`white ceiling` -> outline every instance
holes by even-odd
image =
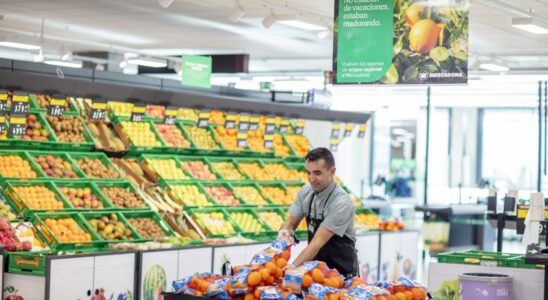
[[[276,24],[268,30],[261,26],[261,21],[273,8],[274,14],[301,13],[318,24],[325,24],[333,18],[333,0],[239,0],[246,13],[238,23],[233,23],[227,18],[235,2],[228,0],[177,0],[167,9],[162,8],[156,0],[0,0],[0,13],[5,17],[0,22],[0,38],[36,43],[40,41],[42,17],[44,21],[43,42],[47,54],[60,55],[66,51],[91,50],[109,50],[123,52],[142,52],[158,55],[179,55],[183,53],[213,54],[220,53],[246,53],[251,55],[251,72],[298,72],[318,75],[331,68],[332,36],[321,41],[316,33]],[[474,59],[494,56],[513,69],[541,70],[548,68],[548,35],[533,35],[511,27],[512,17],[520,17],[519,12],[510,11],[492,0],[473,0],[470,12],[470,51]],[[548,14],[548,0],[501,0],[499,1],[524,10],[533,9],[534,13],[546,18]],[[0,55],[6,55],[7,51],[0,50]]]

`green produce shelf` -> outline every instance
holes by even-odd
[[[41,151],[28,151],[28,153],[35,163],[39,166],[47,178],[59,180],[67,180],[84,179],[85,175],[78,166],[70,157],[66,152],[49,152],[45,153]],[[46,157],[51,156],[56,158],[60,158],[65,162],[69,164],[72,170],[77,176],[77,178],[62,178],[50,176],[44,170],[36,160],[40,156]]]
[[[52,251],[48,250],[43,251],[23,252],[8,252],[8,272],[11,273],[26,275],[45,276],[46,270],[46,256],[52,254]]]
[[[166,180],[190,180],[192,179],[191,175],[187,172],[178,159],[175,155],[161,155],[147,154],[143,154],[138,157],[143,163],[144,171],[148,174],[158,182]],[[150,164],[150,160],[173,160],[175,163],[175,167],[183,172],[184,176],[188,178],[185,179],[167,178],[160,175],[157,169]]]
[[[70,210],[77,211],[91,211],[106,210],[117,209],[103,194],[94,182],[90,181],[79,181],[75,182],[65,181],[55,181],[54,184],[60,192],[66,203],[67,203],[71,206]],[[97,209],[89,208],[76,208],[72,202],[69,195],[63,193],[63,188],[90,188],[91,192],[102,204],[104,208],[95,208]]]
[[[92,159],[96,159],[100,161],[105,167],[113,170],[117,172],[120,178],[101,178],[93,177],[85,173],[83,169],[79,167],[80,171],[84,174],[84,177],[88,179],[109,180],[121,180],[122,178],[121,172],[119,168],[113,163],[109,159],[104,153],[100,152],[92,152],[88,153],[67,153],[70,158],[74,161],[77,166],[79,161],[85,158]]]
[[[217,180],[222,179],[222,175],[221,177],[213,168],[205,157],[199,158],[201,157],[191,156],[178,156],[177,158],[179,161],[181,166],[185,172],[185,173],[190,175],[192,179],[197,180]],[[200,162],[207,167],[208,171],[213,175],[215,176],[215,178],[209,179],[198,178],[189,168],[187,164],[186,163],[188,162]]]
[[[241,233],[239,228],[237,224],[235,224],[228,214],[226,210],[222,208],[217,208],[211,207],[213,208],[195,208],[189,209],[189,214],[196,223],[200,229],[206,236],[208,238],[225,238],[229,237],[234,236]],[[200,220],[198,218],[196,214],[210,214],[213,213],[220,213],[224,221],[231,225],[235,233],[229,234],[214,234],[210,232],[210,228],[206,227],[204,223]]]
[[[39,106],[38,100],[36,98],[37,94],[29,94],[29,109],[31,109],[34,111],[47,113],[48,107],[43,108]],[[66,102],[68,105],[68,107],[65,107],[65,111],[64,111],[63,115],[75,115],[79,114],[79,109],[74,105],[73,101],[69,100],[67,96]]]
[[[438,255],[438,262],[443,263],[464,264],[479,265],[497,267],[503,267],[507,266],[507,259],[514,258],[518,256],[518,254],[507,254],[503,253],[491,252],[478,251],[470,250],[471,251],[442,253]]]
[[[204,148],[200,148],[194,137],[190,134],[189,130],[194,127],[198,127],[196,125],[184,124],[181,127],[185,133],[189,138],[195,148],[195,154],[210,155],[225,155],[226,152],[222,145],[216,138],[215,134],[210,126],[204,128],[209,134],[214,141],[217,148],[210,149]]]
[[[177,147],[169,145],[163,137],[159,132],[158,125],[163,125],[164,119],[153,119],[153,123],[156,131],[159,138],[165,146],[169,149],[167,152],[177,154],[190,154],[194,153],[196,148],[192,140],[187,133],[183,128],[182,122],[177,121],[172,125],[167,126],[174,126],[180,133],[189,143],[189,147]]]
[[[225,209],[230,219],[231,217],[232,222],[238,226],[238,228],[244,237],[250,238],[256,240],[270,240],[272,233],[271,228],[264,223],[255,212],[254,208],[227,208]],[[257,232],[245,230],[242,224],[238,223],[235,218],[235,213],[240,213],[249,214],[260,226],[262,230],[261,232]]]
[[[138,233],[128,222],[123,216],[121,212],[87,212],[82,214],[83,218],[86,220],[86,224],[90,231],[94,232],[99,238],[109,244],[112,244],[126,242],[140,242],[145,241]],[[115,215],[118,221],[122,222],[126,229],[128,229],[131,233],[131,239],[119,240],[112,239],[108,239],[102,236],[99,231],[94,228],[90,221],[92,219],[99,219],[102,217],[110,217],[111,215]],[[104,224],[108,226],[108,223]]]
[[[137,211],[146,211],[150,210],[150,206],[141,192],[139,188],[138,190],[134,185],[127,181],[120,182],[104,181],[95,181],[94,184],[98,189],[99,194],[111,204],[114,209],[128,210]],[[113,200],[108,197],[103,189],[108,188],[112,188],[114,187],[127,189],[131,192],[139,196],[140,200],[144,203],[144,207],[134,207],[128,208],[120,207],[113,202]]]
[[[26,217],[30,217],[34,213],[38,213],[70,210],[73,207],[66,200],[63,195],[52,182],[46,181],[23,181],[11,180],[7,181],[6,188],[4,191],[4,195],[10,206],[14,209],[16,213],[21,214]],[[29,206],[15,188],[20,187],[31,187],[34,186],[42,186],[53,192],[57,201],[59,201],[63,204],[63,208],[59,209],[52,208],[50,209],[34,209]]]
[[[77,143],[61,141],[58,137],[57,134],[52,125],[49,121],[47,116],[43,115],[44,119],[48,122],[47,127],[55,134],[54,136],[56,143],[54,150],[77,151],[88,151],[92,150],[95,146],[95,142],[93,137],[89,131],[86,124],[82,118],[78,115],[74,116],[70,116],[66,115],[64,117],[76,118],[80,122],[83,129],[82,133],[86,141],[82,143]],[[57,117],[49,117],[52,118],[59,118]]]
[[[151,132],[153,133],[155,139],[161,146],[145,146],[135,145],[131,137],[127,133],[126,129],[123,122],[131,122],[128,117],[117,117],[113,119],[122,140],[125,144],[129,146],[129,153],[135,155],[139,155],[142,153],[170,153],[170,147],[167,147],[162,140],[156,130],[155,126],[151,120],[144,119],[142,123],[148,124]]]
[[[40,166],[38,166],[32,157],[26,151],[14,150],[0,150],[0,156],[17,156],[24,160],[28,162],[31,169],[36,175],[36,179],[39,179],[47,177],[46,176],[42,170]],[[4,176],[0,176],[0,180],[3,181],[13,179],[29,179],[27,178],[12,178]]]
[[[29,112],[28,116],[29,115],[34,115],[36,118],[36,122],[39,122],[41,125],[41,130],[46,130],[48,137],[48,141],[38,141],[29,139],[25,139],[21,137],[15,137],[9,138],[5,135],[7,135],[7,130],[0,136],[4,136],[6,139],[0,141],[0,147],[4,148],[13,149],[13,148],[20,149],[41,149],[45,150],[56,149],[57,144],[57,140],[54,133],[49,126],[48,122],[45,119],[39,112]],[[9,120],[6,116],[6,129],[9,128]]]
[[[156,212],[152,211],[142,211],[138,212],[121,212],[120,214],[122,218],[138,236],[140,241],[150,241],[155,239],[143,237],[142,233],[138,230],[131,224],[130,220],[134,218],[146,218],[150,219],[156,223],[164,233],[165,237],[173,237],[177,235],[174,232],[166,222]]]
[[[239,170],[238,166],[234,158],[232,157],[217,157],[207,156],[209,157],[205,157],[205,158],[209,163],[214,171],[219,175],[221,179],[233,181],[233,180],[225,177],[221,175],[220,171],[216,168],[214,164],[217,163],[231,163],[235,171],[239,173],[243,178],[243,179],[239,181],[245,181],[250,180],[248,176]],[[235,180],[234,181],[238,181],[239,180]]]
[[[217,181],[203,181],[201,182],[200,182],[203,188],[206,195],[216,202],[217,205],[225,207],[229,207],[245,205],[245,202],[235,195],[231,188],[231,187],[227,182]],[[216,198],[210,193],[207,190],[208,187],[222,187],[228,190],[232,195],[239,203],[240,204],[234,205],[224,205],[220,203],[219,202],[217,198]]]
[[[262,194],[258,184],[254,183],[239,183],[231,182],[229,184],[235,196],[241,199],[241,201],[247,205],[260,207],[269,206],[273,205],[274,204]],[[247,195],[242,194],[238,192],[236,188],[238,188],[239,187],[249,187],[254,188],[263,199],[264,199],[265,203],[263,204],[250,203]]]
[[[160,186],[168,196],[172,199],[177,203],[181,203],[183,209],[187,210],[201,207],[194,205],[185,205],[183,199],[177,195],[173,189],[178,186],[195,186],[200,194],[204,195],[207,201],[210,205],[206,207],[218,206],[217,202],[207,194],[201,182],[197,181],[186,181],[184,182],[172,180],[169,181],[168,180],[161,182]]]
[[[34,222],[37,234],[39,235],[41,239],[47,243],[51,249],[60,250],[67,250],[79,248],[91,248],[104,247],[105,243],[100,237],[90,230],[85,219],[78,213],[65,212],[63,213],[38,213],[34,214]],[[49,218],[52,219],[57,219],[72,218],[84,232],[89,234],[91,238],[91,241],[85,242],[63,242],[59,241],[45,224],[45,220]]]

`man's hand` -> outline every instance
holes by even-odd
[[[290,232],[286,229],[281,229],[278,233],[277,240],[287,240],[291,238],[291,236]]]

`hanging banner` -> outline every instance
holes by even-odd
[[[335,29],[333,67],[334,84],[466,84],[468,75],[468,48],[469,0],[418,0],[373,0],[369,1],[347,0],[335,0]]]
[[[212,59],[210,56],[183,55],[182,58],[182,68],[181,66],[182,74],[181,81],[182,85],[204,88],[211,88]]]
[[[174,107],[168,107],[170,106],[166,107],[164,121],[163,123],[167,125],[174,125],[176,122],[178,109]]]

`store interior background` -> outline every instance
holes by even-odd
[[[106,51],[111,53],[105,69],[128,74],[137,74],[136,64],[120,69],[119,64],[132,54],[169,56],[182,54],[250,54],[249,74],[214,74],[212,85],[259,90],[268,82],[272,90],[304,93],[310,90],[327,88],[332,93],[331,110],[374,112],[365,138],[350,137],[342,141],[336,155],[338,175],[358,195],[362,196],[366,204],[379,209],[384,216],[402,217],[409,226],[420,229],[423,213],[415,212],[414,207],[424,202],[427,87],[354,87],[324,86],[324,71],[331,69],[332,35],[298,29],[278,24],[266,30],[262,23],[269,14],[297,13],[328,25],[333,15],[333,0],[266,1],[176,0],[166,9],[153,0],[97,1],[77,1],[61,0],[47,1],[47,7],[39,0],[27,1],[0,1],[0,33],[2,38],[43,45],[43,52],[16,50],[0,47],[0,57],[20,60],[35,61],[37,55],[53,59],[60,59],[70,53],[70,60],[83,60],[83,54],[78,51]],[[548,3],[536,0],[516,1],[474,0],[470,12],[470,72],[468,86],[432,86],[431,91],[431,121],[429,154],[428,203],[441,205],[460,204],[476,204],[478,199],[487,197],[487,187],[497,187],[503,195],[508,189],[519,189],[521,198],[526,198],[537,189],[538,162],[538,82],[548,78],[545,71],[548,66],[546,36],[526,33],[511,26],[512,19],[526,13],[530,8],[538,15],[548,12]],[[314,147],[329,145],[331,122],[308,121],[304,132]],[[385,191],[386,181],[391,181],[400,176],[411,188],[399,195]],[[504,252],[524,252],[518,236],[508,231],[504,245]],[[244,16],[235,23],[228,18],[237,2],[245,11]],[[495,63],[504,67],[503,71],[488,71],[480,68],[481,63]],[[153,76],[175,79],[180,78],[174,73]],[[382,197],[388,201],[367,200],[371,195]],[[542,176],[542,187],[548,187],[548,176]]]

